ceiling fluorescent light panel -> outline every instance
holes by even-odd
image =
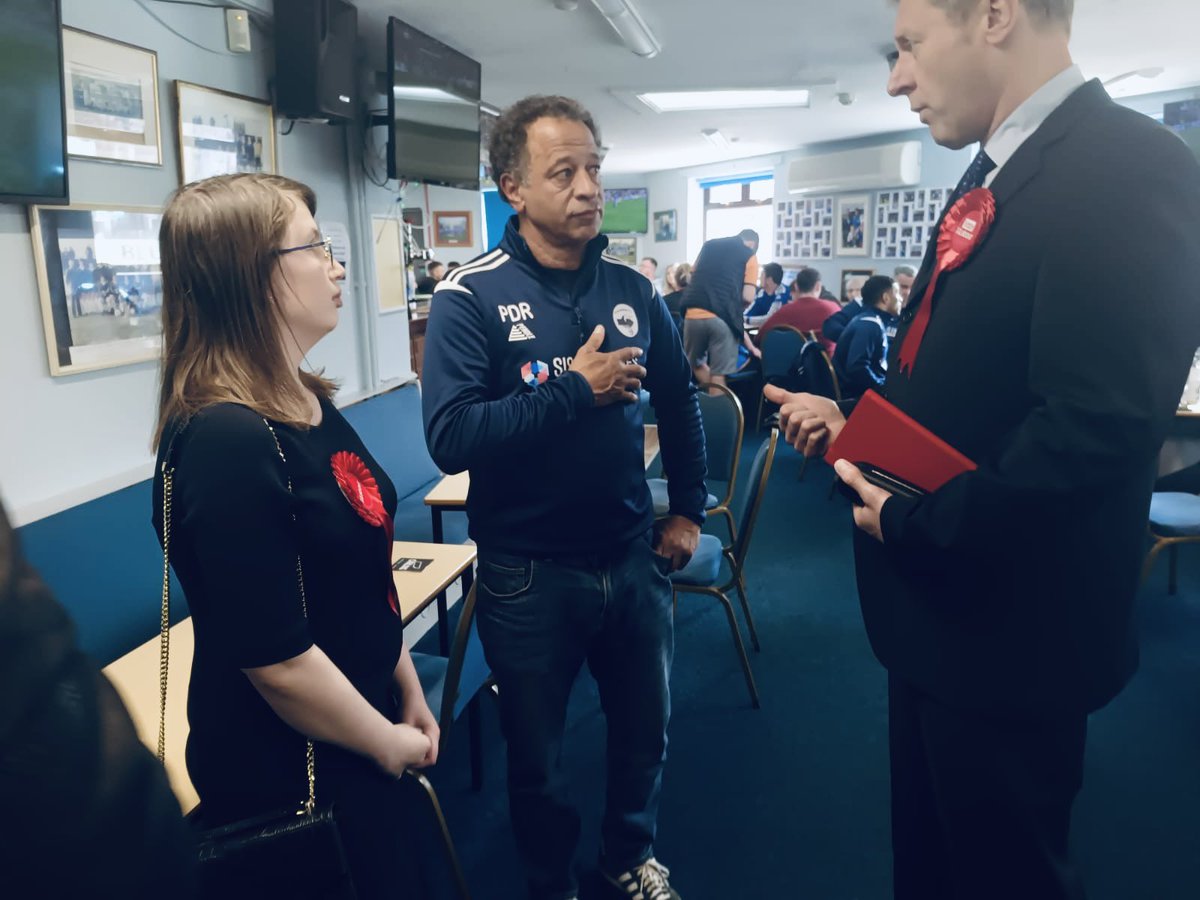
[[[593,3],[610,24],[627,47],[635,54],[644,58],[653,58],[663,49],[657,38],[644,21],[631,0],[592,0]]]
[[[645,92],[637,94],[638,99],[652,110],[659,113],[705,110],[771,108],[784,107],[809,107],[811,100],[811,90],[804,88],[782,88],[778,89],[738,89],[726,90]]]

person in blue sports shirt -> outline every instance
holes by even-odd
[[[780,264],[773,262],[762,266],[762,285],[751,306],[746,309],[744,316],[747,327],[758,327],[771,315],[790,300],[789,290],[783,286],[783,270]]]
[[[598,883],[611,897],[678,898],[653,850],[667,738],[673,631],[670,572],[687,564],[697,545],[706,496],[704,439],[691,369],[665,304],[646,277],[605,254],[598,131],[589,112],[565,97],[538,96],[522,99],[497,119],[489,149],[494,179],[515,211],[497,248],[447,275],[432,300],[425,345],[423,400],[426,435],[432,458],[448,473],[470,470],[469,533],[478,545],[478,632],[499,688],[502,729],[508,743],[509,810],[532,899],[573,900],[579,891],[572,863],[581,826],[560,761],[568,696],[585,660],[596,679],[608,726],[607,795]],[[657,417],[664,468],[669,478],[670,516],[657,524],[644,474],[642,414],[637,395],[644,385]]]
[[[889,339],[894,335],[900,309],[899,288],[890,276],[871,276],[862,288],[862,301],[864,312],[850,321],[837,342],[832,361],[843,396],[848,399],[860,397],[868,389],[881,387],[886,379]]]

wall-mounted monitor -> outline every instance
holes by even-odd
[[[394,17],[388,21],[388,177],[475,190],[480,188],[480,116],[481,64]]]
[[[1163,123],[1177,133],[1191,149],[1194,154],[1200,159],[1200,99],[1194,99],[1164,104]]]
[[[0,130],[0,202],[47,203],[67,203],[68,187],[64,98],[64,73],[59,0],[0,0],[0,107],[4,112],[3,126]]]
[[[604,190],[604,214],[601,232],[607,234],[636,233],[648,233],[649,215],[648,188],[617,188]]]

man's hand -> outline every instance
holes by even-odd
[[[845,460],[837,460],[834,467],[839,478],[857,493],[863,501],[863,505],[855,505],[853,513],[856,526],[882,543],[884,539],[881,530],[881,511],[885,502],[892,497],[892,494],[868,482],[859,468]]]
[[[604,326],[597,326],[586,342],[576,353],[569,370],[580,373],[587,380],[593,391],[596,406],[604,406],[619,402],[638,403],[641,380],[646,374],[646,369],[634,361],[643,354],[640,348],[630,347],[607,353],[599,352],[605,333]]]
[[[658,546],[653,549],[660,555],[671,559],[673,571],[678,571],[687,565],[697,548],[700,528],[695,522],[683,516],[673,515],[665,520],[660,532]]]
[[[440,739],[440,727],[423,696],[419,698],[408,698],[405,703],[401,720],[403,724],[409,725],[423,733],[429,740],[430,748],[428,752],[419,763],[413,764],[411,768],[422,768],[434,765],[437,761]]]
[[[780,406],[780,427],[786,441],[809,458],[822,456],[846,424],[846,419],[833,400],[809,393],[790,393],[772,385],[767,385],[763,388],[766,399]]]

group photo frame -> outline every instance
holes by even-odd
[[[160,208],[83,204],[66,206],[30,206],[30,228],[50,372],[55,377],[155,360],[161,355],[162,276],[159,260],[158,233],[162,215]]]
[[[176,81],[177,129],[181,183],[186,184],[216,175],[244,172],[273,174],[277,171],[274,115],[270,103],[250,97],[182,81]]]
[[[139,165],[162,166],[162,150],[158,87],[157,56],[155,51],[65,26],[62,31],[67,139],[67,151],[71,156]]]

